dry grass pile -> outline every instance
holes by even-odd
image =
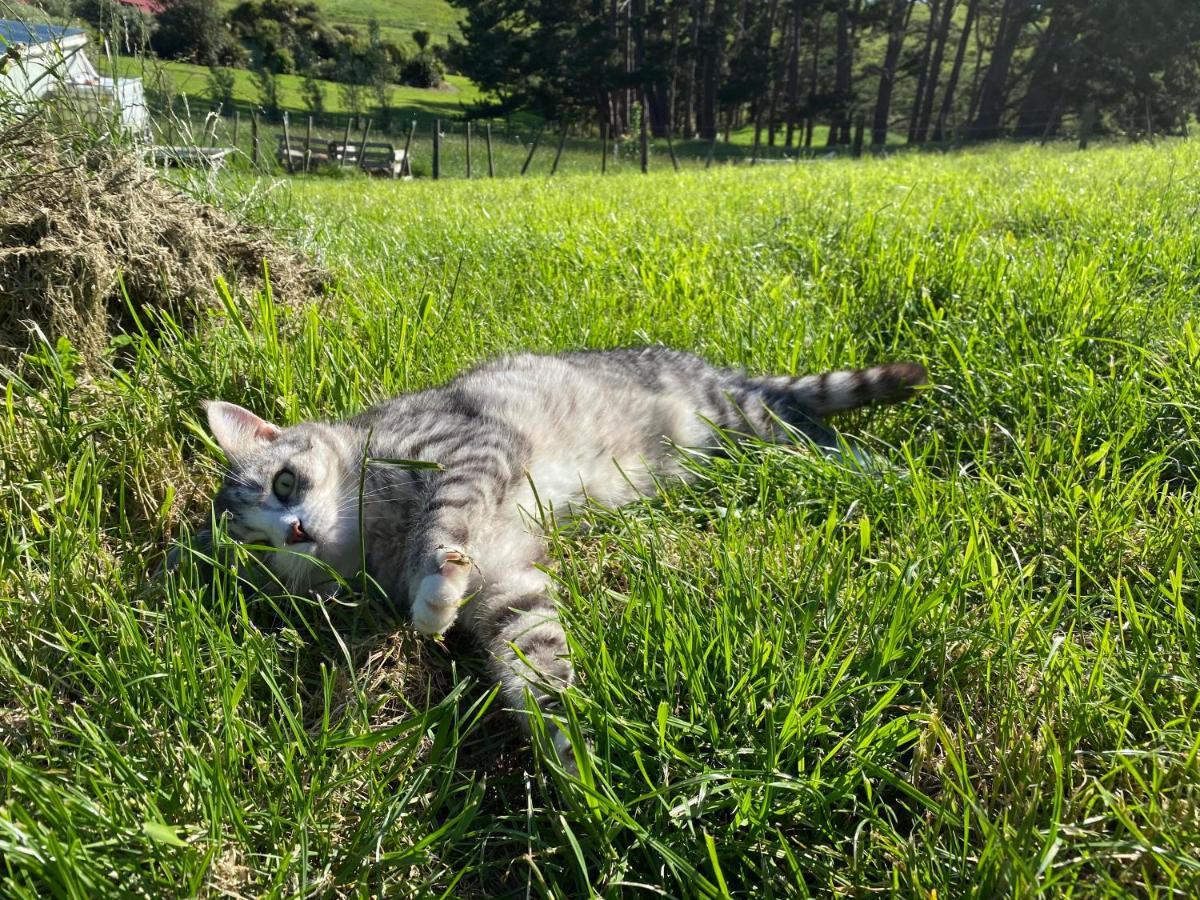
[[[63,133],[37,118],[0,126],[0,294],[0,359],[29,346],[32,325],[37,325],[52,339],[66,334],[86,359],[96,359],[107,347],[110,334],[128,319],[126,295],[134,309],[163,308],[186,320],[199,306],[217,302],[215,278],[261,282],[265,258],[276,296],[284,303],[301,303],[319,294],[326,280],[321,270],[298,254],[271,241],[263,232],[199,201],[163,180],[130,149]]]

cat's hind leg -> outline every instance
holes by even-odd
[[[526,712],[528,695],[543,712],[552,710],[559,694],[572,683],[573,673],[567,638],[560,619],[558,606],[550,590],[550,578],[537,564],[544,555],[540,543],[529,538],[529,548],[533,551],[505,560],[505,567],[499,571],[483,565],[483,585],[465,608],[470,625],[490,656],[492,672],[499,684],[504,707],[515,712],[527,733],[530,725]],[[567,738],[558,728],[552,728],[552,739],[561,761],[570,768],[574,768],[574,756]]]

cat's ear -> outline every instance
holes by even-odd
[[[231,460],[249,453],[276,439],[282,433],[279,428],[238,405],[221,401],[208,401],[204,405],[210,429],[220,446]]]

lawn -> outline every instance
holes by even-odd
[[[0,771],[0,839],[5,895],[614,895],[661,891],[671,896],[872,895],[1194,895],[1200,888],[1200,646],[1197,470],[1200,465],[1199,142],[1090,150],[1025,147],[775,166],[474,182],[227,181],[224,193],[321,255],[340,274],[339,292],[320,308],[289,310],[280,298],[239,294],[191,331],[163,322],[118,340],[111,366],[85,377],[65,350],[44,350],[8,379],[0,435]],[[591,741],[578,780],[565,775],[497,710],[479,658],[466,641],[421,642],[383,608],[247,596],[227,579],[155,585],[144,576],[214,482],[218,459],[201,426],[200,401],[222,396],[285,422],[349,413],[389,393],[432,385],[493,353],[662,342],[757,371],[804,372],[897,359],[923,360],[937,385],[912,403],[844,420],[887,466],[873,476],[795,448],[757,447],[701,467],[698,482],[552,535],[552,559],[579,682],[567,696],[570,717]]]

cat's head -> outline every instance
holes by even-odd
[[[212,400],[205,405],[210,430],[229,460],[229,469],[214,502],[214,512],[225,519],[229,535],[240,542],[267,545],[277,550],[264,555],[264,562],[291,590],[302,590],[328,580],[328,576],[307,557],[315,557],[347,578],[355,572],[359,555],[358,490],[360,454],[347,433],[337,427],[310,422],[283,429],[234,404]]]

